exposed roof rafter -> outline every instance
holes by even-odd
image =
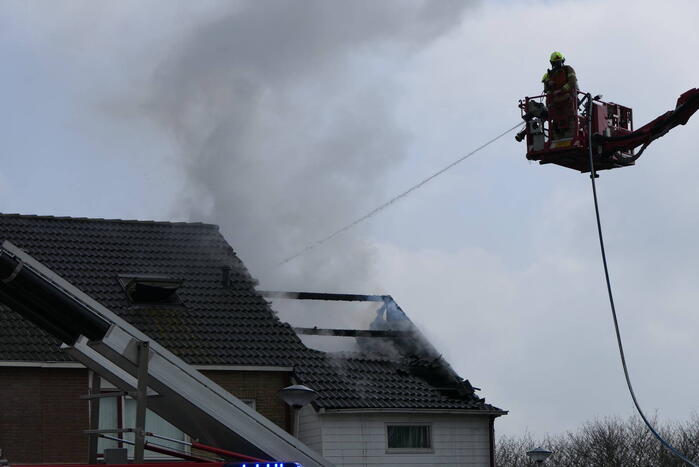
[[[342,329],[328,329],[313,327],[314,328],[300,327],[293,327],[294,331],[298,334],[309,335],[327,336],[346,337],[375,337],[384,338],[407,337],[413,335],[412,331],[388,330],[364,330]]]

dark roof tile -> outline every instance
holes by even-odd
[[[439,409],[500,411],[475,395],[445,395],[422,379],[411,374],[405,361],[400,362],[372,355],[335,355],[316,352],[315,356],[305,359],[295,369],[295,375],[300,382],[317,390],[320,396],[314,403],[316,407],[330,409],[376,408],[385,409]]]

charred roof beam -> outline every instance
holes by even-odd
[[[380,302],[394,301],[390,295],[372,295],[350,294],[326,293],[304,292],[291,292],[269,291],[258,291],[264,298],[276,298],[302,300],[336,301]]]
[[[294,331],[298,334],[307,335],[332,336],[337,337],[372,337],[385,338],[408,337],[413,335],[413,331],[387,330],[363,330],[341,329],[326,329],[314,327],[313,328],[301,327],[293,327]]]

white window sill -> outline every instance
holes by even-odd
[[[430,448],[386,448],[386,454],[433,454],[435,449]]]

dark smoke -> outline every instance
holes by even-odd
[[[175,142],[189,181],[180,203],[180,216],[217,223],[255,276],[266,286],[290,289],[352,292],[368,286],[371,250],[355,233],[336,238],[332,243],[280,270],[271,266],[320,235],[328,233],[381,199],[383,179],[401,162],[408,140],[392,115],[401,91],[395,75],[404,61],[456,27],[470,1],[358,0],[278,0],[231,3],[230,11],[188,33],[157,68],[144,109],[169,132]]]

